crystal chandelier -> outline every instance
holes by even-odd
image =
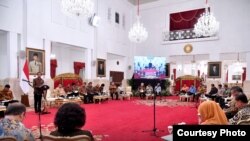
[[[201,37],[201,36],[205,37],[214,36],[216,35],[219,29],[219,23],[213,15],[214,14],[210,12],[208,8],[209,7],[207,3],[207,0],[206,0],[206,4],[205,11],[198,20],[199,21],[195,24],[194,31],[197,37]]]
[[[133,25],[130,30],[129,33],[128,38],[129,36],[130,41],[137,43],[140,43],[146,40],[148,36],[148,32],[147,31],[143,25],[140,21],[139,12],[139,0],[138,1],[137,17],[137,20]]]
[[[76,17],[82,16],[86,16],[88,17],[92,15],[94,11],[94,2],[93,4],[92,0],[62,0],[61,2],[61,6],[63,13],[64,13],[69,16],[78,16]]]
[[[244,71],[239,59],[239,52],[238,54],[237,61],[234,65],[234,73],[237,74],[242,74]]]

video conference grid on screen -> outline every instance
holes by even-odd
[[[135,56],[134,59],[134,78],[138,79],[142,78],[149,79],[164,79],[166,77],[165,72],[166,74],[165,66],[166,62],[166,58],[164,57],[153,57],[139,56]]]

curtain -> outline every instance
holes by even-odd
[[[173,69],[174,78],[174,82],[176,79],[176,69]]]
[[[187,11],[175,13],[170,14],[170,31],[179,30],[187,29],[191,29],[195,27],[193,26],[197,23],[197,19],[201,16],[200,15],[205,12],[205,11],[204,7],[203,9],[198,9]]]
[[[50,65],[51,69],[50,70],[50,74],[51,78],[54,78],[56,75],[57,61],[56,59],[51,59],[50,61]]]
[[[244,69],[242,76],[242,85],[243,83],[246,79],[246,67],[243,67],[243,71]]]
[[[81,62],[74,62],[74,73],[78,75],[79,75],[80,69],[86,68],[85,67],[85,63]]]

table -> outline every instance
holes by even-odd
[[[173,141],[173,135],[171,134],[168,135],[160,137],[165,141]]]

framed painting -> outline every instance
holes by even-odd
[[[29,70],[29,74],[31,75],[35,75],[38,73],[36,72],[41,72],[44,76],[45,74],[45,50],[36,49],[32,48],[26,48],[26,54],[28,62]]]
[[[97,77],[106,77],[106,61],[103,59],[97,59]]]
[[[232,80],[241,80],[241,75],[232,75]]]
[[[208,72],[207,70],[208,74],[207,77],[210,78],[221,78],[221,62],[208,62]]]

